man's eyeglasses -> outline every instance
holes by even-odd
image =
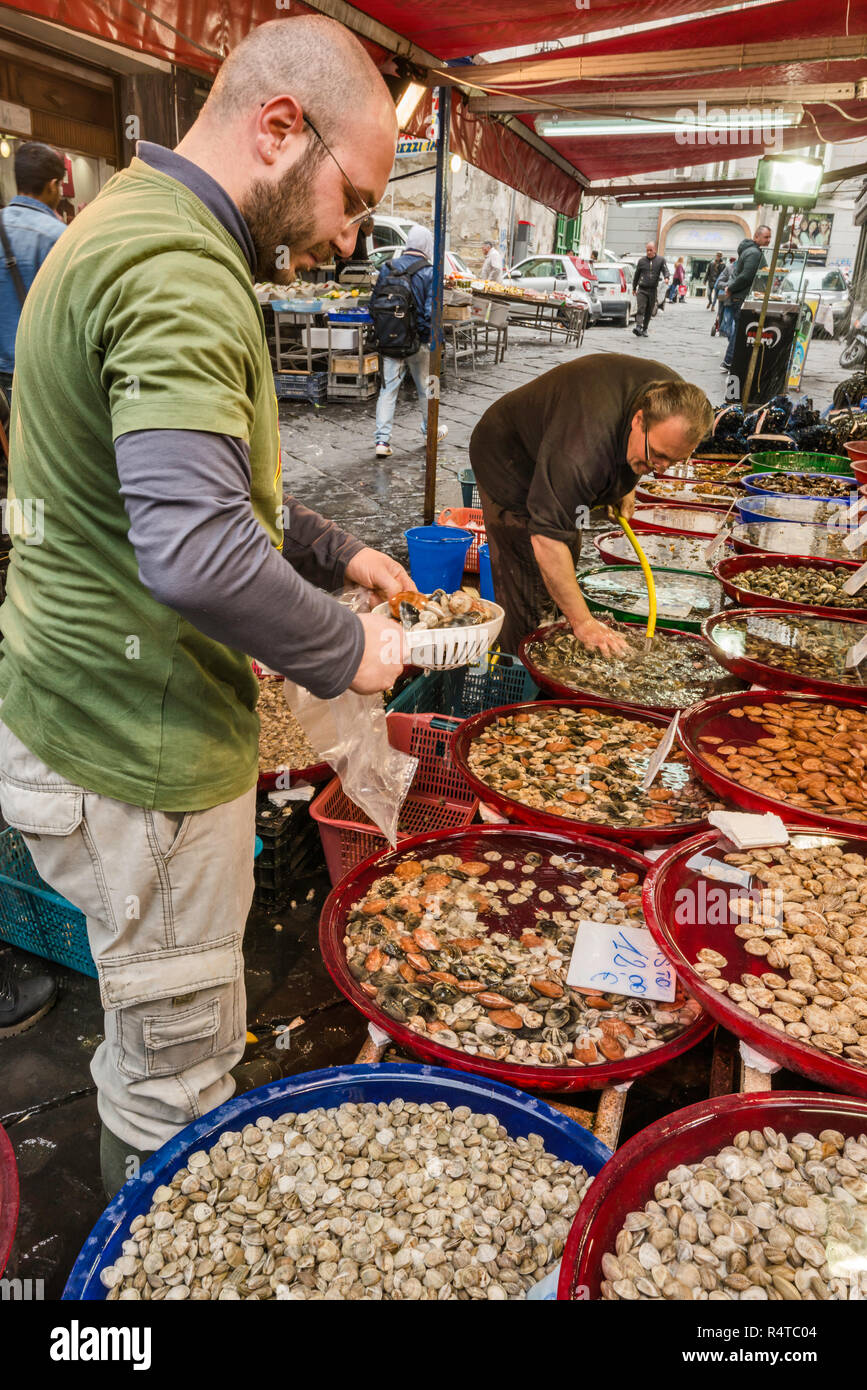
[[[373,231],[373,217],[375,208],[370,206],[356,188],[323,138],[310,118],[305,115],[303,119],[338,169],[352,194],[364,210],[348,220],[347,227],[360,226],[367,236]]]
[[[680,460],[671,460],[661,455],[651,454],[649,449],[648,430],[645,425],[645,459],[648,467],[657,469],[678,467],[688,462],[688,458]]]

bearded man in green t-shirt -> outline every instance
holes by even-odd
[[[145,142],[53,248],[26,299],[18,339],[11,433],[10,491],[17,516],[39,523],[18,529],[0,624],[0,803],[5,819],[24,834],[42,877],[85,913],[106,1016],[105,1037],[92,1062],[102,1126],[103,1178],[112,1191],[135,1168],[127,1160],[154,1150],[190,1121],[229,1098],[246,1037],[242,937],[252,894],[258,724],[251,656],[323,697],[387,689],[401,670],[401,632],[390,620],[356,615],[327,595],[345,579],[390,594],[410,585],[403,568],[282,493],[277,410],[263,317],[252,286],[352,252],[360,225],[384,192],[395,153],[396,121],[388,90],[361,44],[330,19],[305,17],[273,21],[250,34],[225,62],[198,120],[174,152]]]

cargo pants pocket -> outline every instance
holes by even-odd
[[[240,937],[232,936],[190,947],[128,955],[112,960],[110,952],[98,962],[102,1001],[106,1010],[114,1014],[118,1070],[134,1080],[177,1076],[231,1047],[242,1029],[239,988],[243,970]]]

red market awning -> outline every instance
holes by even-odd
[[[718,161],[721,149],[709,139],[689,144],[672,134],[540,137],[535,130],[535,116],[555,107],[581,116],[695,104],[701,99],[736,104],[798,103],[805,108],[801,125],[780,132],[778,149],[861,138],[867,131],[865,103],[854,100],[854,83],[864,77],[864,8],[847,0],[775,0],[725,14],[711,13],[720,0],[503,0],[494,13],[476,0],[363,0],[352,8],[341,0],[291,0],[291,9],[276,9],[271,0],[38,0],[6,0],[11,7],[179,65],[213,73],[222,59],[252,27],[272,18],[319,10],[336,16],[357,32],[378,61],[398,53],[428,69],[429,81],[454,83],[451,134],[453,148],[475,166],[562,213],[576,214],[583,183]],[[465,63],[446,69],[448,59],[584,34],[589,41],[504,63]],[[658,27],[595,42],[592,33],[650,20]],[[762,136],[740,139],[735,150],[727,143],[725,157],[763,150]],[[707,15],[681,23],[659,23],[699,12]]]

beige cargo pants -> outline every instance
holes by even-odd
[[[35,756],[0,722],[0,809],[6,821],[23,834],[38,870],[49,885],[85,914],[105,1015],[105,1036],[91,1063],[101,1120],[114,1134],[139,1150],[154,1150],[187,1124],[228,1099],[235,1090],[229,1071],[243,1055],[246,1031],[242,938],[253,891],[255,789],[230,802],[204,811],[167,813],[135,807],[70,784]]]

